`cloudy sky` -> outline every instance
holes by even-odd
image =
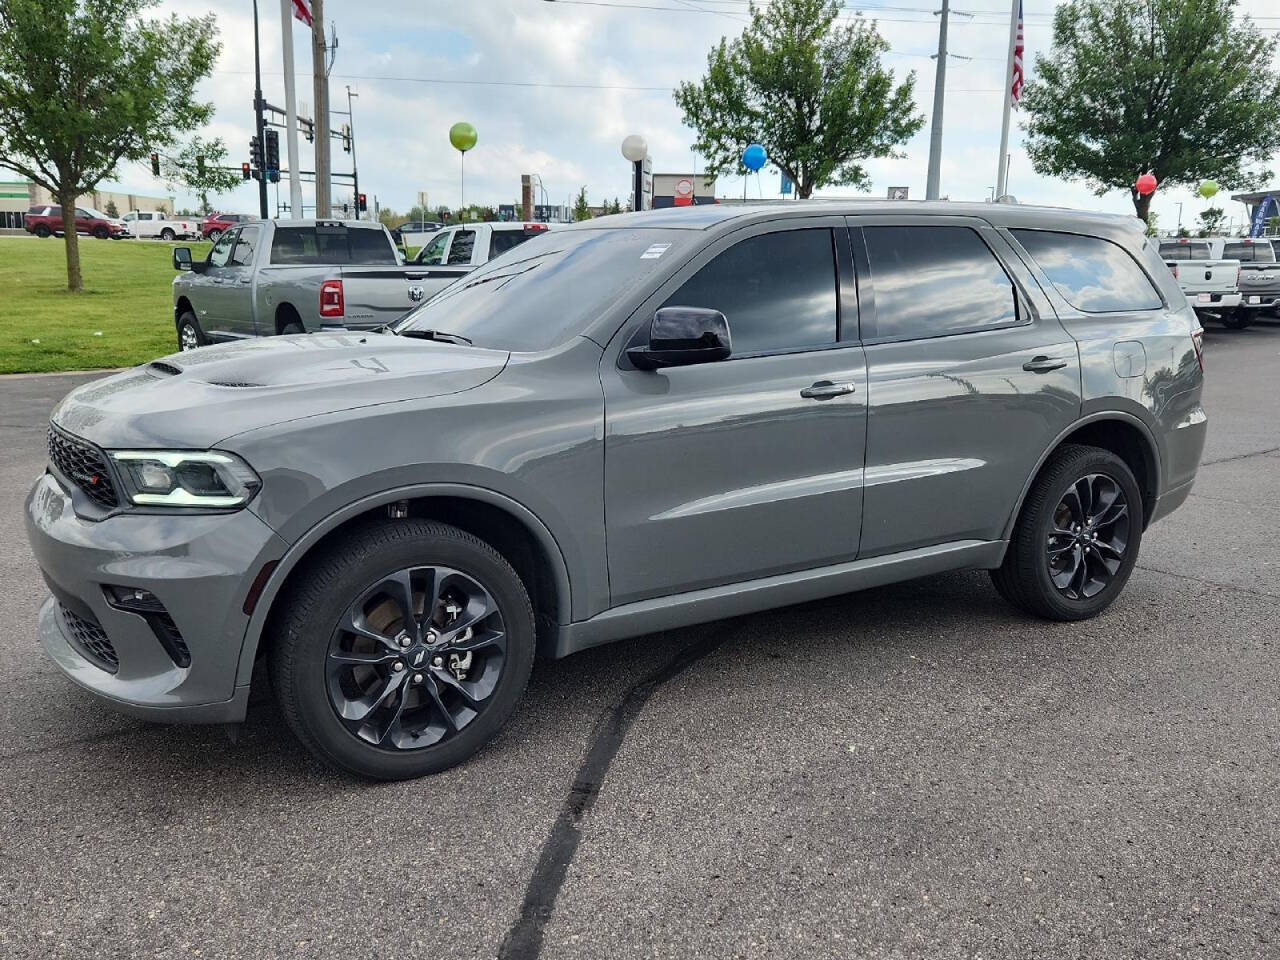
[[[353,93],[361,188],[384,205],[403,211],[425,190],[432,206],[459,202],[459,158],[446,137],[451,123],[466,119],[479,129],[479,145],[466,156],[467,200],[492,204],[517,201],[521,173],[539,173],[552,203],[567,202],[584,184],[593,203],[627,193],[629,171],[618,146],[630,132],[646,137],[656,172],[694,172],[702,168],[670,91],[677,83],[702,76],[708,50],[723,35],[736,36],[745,25],[745,0],[325,0],[326,19],[334,21],[340,46],[330,80],[332,108],[345,109],[347,86]],[[1007,0],[959,0],[973,17],[952,16],[949,47],[953,55],[948,68],[941,192],[960,201],[986,198],[995,179],[1008,19]],[[250,0],[163,0],[160,9],[190,16],[212,9],[218,17],[223,47],[215,72],[197,91],[217,107],[210,133],[226,140],[235,163],[245,159],[252,130],[253,46]],[[936,0],[846,0],[846,15],[874,18],[893,49],[885,61],[899,76],[915,71],[917,108],[928,117],[931,112],[937,38]],[[1009,189],[1022,201],[1131,212],[1130,200],[1122,191],[1096,198],[1083,184],[1043,179],[1033,173],[1022,149],[1016,113]],[[905,159],[871,161],[872,195],[883,197],[887,186],[908,185],[912,197],[923,197],[929,146],[929,124],[907,145]],[[282,105],[281,18],[276,0],[261,0],[264,93],[268,101]],[[1028,64],[1049,45],[1055,0],[1024,0]],[[1163,227],[1177,223],[1180,200],[1185,224],[1206,204],[1186,192],[1160,191],[1154,206]],[[312,103],[309,30],[293,22],[299,102]],[[166,192],[142,165],[121,168],[117,184],[144,193]],[[1269,30],[1280,29],[1277,0],[1241,0],[1241,8]],[[223,209],[255,211],[256,197],[253,181],[221,199]],[[778,196],[778,173],[769,168],[747,183],[748,196]],[[716,193],[742,196],[742,179],[724,178]],[[334,144],[334,170],[349,170],[350,157]],[[1243,217],[1243,206],[1228,202],[1229,215]],[[849,188],[832,188],[821,195],[853,195]],[[313,167],[304,139],[302,167]]]

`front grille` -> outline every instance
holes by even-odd
[[[119,503],[117,493],[103,454],[90,444],[63,432],[50,424],[48,432],[48,445],[50,462],[68,480],[76,485],[96,505],[105,509],[115,509]]]
[[[118,668],[118,657],[114,648],[102,627],[96,620],[88,619],[77,614],[61,603],[59,607],[61,615],[67,627],[73,646],[90,662],[106,672],[115,673]]]

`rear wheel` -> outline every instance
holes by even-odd
[[[36,225],[33,232],[38,238],[47,238],[51,236],[51,231],[46,224],[41,223]]]
[[[207,235],[208,240],[216,243],[223,231],[215,228],[210,230]]]
[[[1108,607],[1122,591],[1136,563],[1143,529],[1143,504],[1137,482],[1127,464],[1110,451],[1082,445],[1065,445],[1052,455],[1032,485],[1018,519],[1002,566],[991,573],[996,588],[1009,602],[1028,613],[1060,621],[1082,620],[1096,615]]]
[[[180,351],[184,352],[207,344],[208,342],[203,333],[195,316],[190,310],[182,314],[178,323],[178,343]]]
[[[106,239],[109,237],[109,233],[106,227],[100,226],[94,228],[93,232],[93,236],[98,239]]]
[[[1237,330],[1241,330],[1246,328],[1251,325],[1253,318],[1252,314],[1242,309],[1229,313],[1223,314],[1221,319],[1224,325],[1230,329]]]
[[[270,664],[273,688],[293,734],[321,760],[361,776],[387,780],[411,778],[443,770],[465,760],[487,743],[509,719],[525,689],[534,654],[534,622],[527,590],[510,565],[493,548],[462,530],[436,522],[413,519],[384,522],[357,530],[333,544],[296,574],[273,630]]]
[[[167,228],[162,229],[160,236],[165,241],[173,241],[176,236],[175,232],[171,229],[166,227]]]
[[[297,321],[293,321],[283,325],[280,330],[280,335],[286,335],[301,334],[305,332],[301,323]]]

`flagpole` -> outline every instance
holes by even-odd
[[[1012,102],[1012,90],[1014,59],[1019,9],[1021,0],[1012,0],[1010,26],[1007,54],[1007,62],[1003,95],[1003,108],[1002,127],[995,195],[997,201],[1007,193],[1007,171],[1006,156],[1008,149]]]
[[[292,24],[294,16],[294,0],[281,0],[283,58],[286,114],[286,137],[289,174],[290,217],[294,219],[302,218],[304,214],[300,173],[295,88]]]

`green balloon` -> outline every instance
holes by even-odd
[[[1198,194],[1207,199],[1215,195],[1219,190],[1219,184],[1213,180],[1205,180],[1198,186]]]
[[[449,137],[451,144],[458,150],[465,153],[476,145],[478,137],[477,130],[468,122],[457,122],[450,128]]]

